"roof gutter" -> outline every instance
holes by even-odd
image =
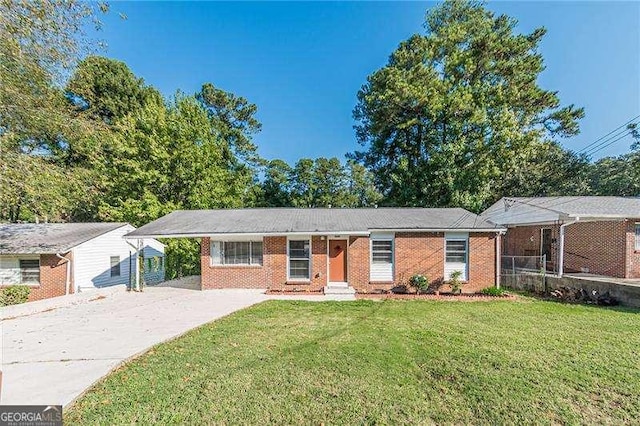
[[[249,237],[253,236],[257,237],[264,236],[313,236],[336,235],[368,236],[373,232],[480,232],[489,232],[493,233],[506,232],[507,228],[400,228],[398,229],[371,229],[367,231],[342,231],[338,230],[316,231],[269,232],[263,233],[188,233],[162,234],[134,235],[128,234],[124,236],[125,240],[131,240],[147,238],[199,238],[206,237],[210,238],[215,237]]]
[[[55,255],[59,258],[64,261],[64,264],[66,264],[66,269],[65,290],[65,295],[69,295],[70,293],[71,268],[72,266],[72,259],[70,258],[65,257],[59,253],[55,253]]]

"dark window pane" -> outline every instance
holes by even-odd
[[[111,256],[110,259],[110,273],[111,277],[117,277],[121,275],[120,262],[120,257],[118,256]]]
[[[310,245],[308,240],[289,240],[289,257],[297,259],[308,259],[310,252]]]
[[[289,274],[290,278],[303,279],[310,279],[309,270],[309,260],[290,260],[290,265]]]
[[[35,259],[27,259],[29,260],[22,259],[24,260],[19,260],[19,264],[21,272],[21,283],[39,283],[40,277],[39,260]]]
[[[226,242],[224,245],[224,264],[249,264],[250,255],[250,242]]]
[[[385,264],[390,264],[393,262],[392,241],[388,240],[372,240],[372,263]]]
[[[263,243],[261,242],[252,242],[251,245],[251,264],[260,265],[262,265],[263,260]]]
[[[463,240],[453,240],[449,241],[446,241],[446,261],[453,263],[466,263],[467,259],[467,242]]]

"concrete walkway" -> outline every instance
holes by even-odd
[[[94,383],[124,361],[156,344],[177,336],[193,328],[270,298],[260,290],[219,290],[199,291],[186,288],[148,287],[143,293],[111,292],[84,298],[81,303],[63,304],[38,312],[19,312],[23,315],[4,315],[0,325],[2,343],[0,363],[3,374],[2,393],[0,399],[1,404],[68,404]]]

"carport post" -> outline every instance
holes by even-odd
[[[141,261],[143,249],[143,239],[137,239],[136,263],[135,286],[135,291],[140,291],[141,287],[140,285],[141,279],[141,273],[143,273],[142,269],[144,266],[144,260]]]

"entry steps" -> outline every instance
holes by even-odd
[[[323,290],[325,295],[355,295],[355,289],[346,282],[332,282],[325,286]]]

